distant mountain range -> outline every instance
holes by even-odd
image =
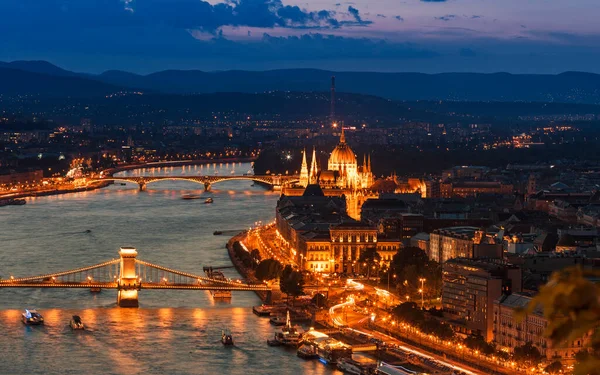
[[[330,88],[330,77],[335,74],[338,92],[344,92],[374,95],[394,100],[497,101],[554,102],[600,104],[600,75],[580,72],[568,72],[556,75],[522,75],[503,73],[488,74],[470,73],[447,73],[439,74],[352,72],[335,72],[312,69],[296,69],[261,71],[234,71],[206,72],[194,70],[168,70],[145,75],[141,75],[120,71],[107,71],[98,75],[71,72],[44,61],[16,61],[8,63],[0,63],[0,94],[35,94],[43,96],[102,96],[113,92],[139,90],[151,93],[189,94],[223,92],[235,92],[250,93],[274,91],[285,91],[308,92],[314,91],[327,92]]]

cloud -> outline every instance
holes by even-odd
[[[394,17],[396,20],[403,22],[404,20],[404,18],[398,15]]]
[[[380,18],[385,18],[387,17],[383,14],[377,14],[376,16]]]
[[[371,21],[363,21],[357,8],[349,7],[353,21],[337,20],[335,11],[328,10],[308,11],[297,6],[283,4],[281,0],[225,0],[214,5],[205,0],[30,0],[26,3],[32,7],[32,11],[28,13],[28,23],[42,27],[60,28],[109,27],[168,27],[180,29],[196,29],[216,34],[218,29],[223,26],[267,28],[279,27],[296,29],[313,28],[337,28],[347,26],[371,24]],[[22,15],[25,7],[20,0],[1,0],[0,5],[0,13],[5,18],[14,20],[1,23],[0,28],[17,27],[22,28]]]
[[[359,10],[355,8],[352,6],[348,6],[348,11],[354,18],[358,23],[362,23],[363,21],[360,15]]]
[[[447,21],[445,22],[450,21],[456,18],[456,15],[450,14],[447,15],[439,17],[434,17],[436,20]]]
[[[421,2],[436,3],[446,2],[449,0],[420,0]]]

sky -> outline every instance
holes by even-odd
[[[0,61],[27,60],[46,60],[69,70],[94,73],[115,69],[144,74],[160,70],[173,69],[227,70],[232,69],[259,70],[286,68],[317,68],[337,71],[466,72],[557,73],[574,70],[600,73],[600,4],[597,0],[232,0],[0,0]]]

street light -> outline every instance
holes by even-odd
[[[421,289],[419,289],[419,293],[421,293],[421,301],[422,299],[421,307],[423,310],[424,306],[424,282],[427,280],[424,278],[419,278],[419,280],[421,283]]]

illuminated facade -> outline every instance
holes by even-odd
[[[354,153],[346,142],[344,129],[342,128],[339,143],[332,152],[328,160],[327,169],[321,171],[318,169],[315,149],[313,152],[310,169],[308,167],[306,157],[306,152],[304,153],[300,176],[300,186],[305,187],[309,184],[318,183],[323,189],[348,189],[351,191],[370,188],[373,184],[374,180],[371,168],[370,156],[364,156],[363,164],[359,167],[356,157]]]
[[[292,196],[282,195],[277,205],[276,216],[276,224],[278,236],[288,247],[302,269],[314,272],[322,272],[326,273],[339,272],[353,273],[359,270],[358,262],[362,253],[369,248],[373,248],[378,252],[382,265],[388,264],[401,246],[400,240],[384,238],[378,232],[377,227],[354,220],[346,214],[346,199],[338,196],[326,196],[323,189],[318,184],[312,184],[307,186],[302,196]]]
[[[290,196],[300,196],[308,185],[317,184],[322,188],[326,196],[344,196],[346,200],[348,215],[353,218],[359,220],[361,207],[366,199],[378,196],[368,189],[374,184],[374,178],[371,168],[370,156],[364,156],[362,166],[358,165],[356,156],[346,142],[344,129],[342,128],[339,143],[328,158],[327,169],[323,170],[319,169],[315,149],[313,149],[311,162],[309,167],[307,162],[306,151],[304,152],[298,186],[284,188],[283,194]]]

